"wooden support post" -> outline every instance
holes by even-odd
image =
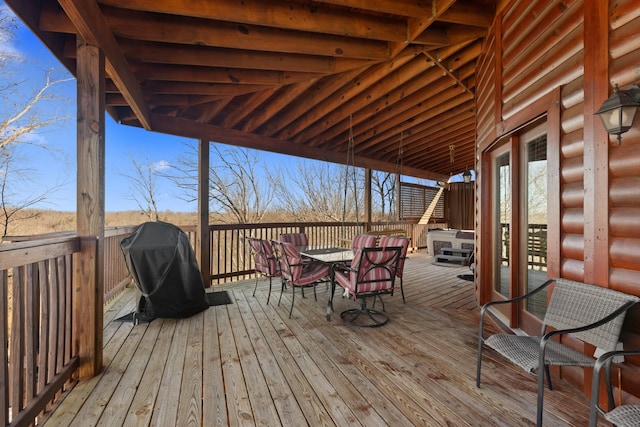
[[[365,171],[365,178],[364,182],[365,190],[365,202],[364,206],[365,214],[366,230],[370,230],[372,221],[372,170],[368,168]]]
[[[81,378],[88,378],[96,375],[102,370],[103,344],[104,244],[105,178],[105,61],[103,52],[98,47],[88,45],[82,38],[78,36],[77,44],[77,231],[81,244],[81,250],[74,261],[74,336],[80,358],[79,374]]]
[[[608,259],[609,255],[609,204],[601,202],[609,199],[609,137],[595,113],[603,101],[609,97],[609,44],[607,35],[609,31],[609,15],[608,2],[600,0],[585,0],[584,5],[584,50],[584,172],[584,206],[591,207],[584,210],[584,280],[589,283],[607,286],[610,278],[609,271],[610,262],[597,262],[598,259]]]
[[[400,221],[401,208],[401,174],[397,173],[396,176],[395,189],[396,187],[396,195],[395,199],[396,207],[396,215],[395,219],[396,221]]]
[[[198,255],[198,260],[205,288],[211,286],[211,265],[210,258],[209,219],[209,157],[210,152],[209,147],[209,141],[199,140],[198,157],[198,219],[196,243]]]

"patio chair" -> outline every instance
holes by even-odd
[[[620,404],[616,405],[613,395],[613,388],[611,382],[611,363],[617,361],[616,357],[633,356],[640,356],[640,349],[634,349],[632,350],[616,350],[605,353],[600,356],[595,363],[593,371],[589,427],[596,427],[598,423],[598,414],[602,414],[606,420],[612,423],[618,427],[640,426],[640,405],[628,404]],[[608,411],[599,406],[599,398],[601,373],[604,366],[604,378],[607,397]]]
[[[410,243],[411,239],[406,237],[388,236],[384,236],[380,238],[379,247],[387,247],[398,246],[402,248],[396,271],[396,276],[400,281],[400,286],[403,302],[406,302],[405,299],[403,287],[403,272],[405,261],[407,257],[408,248]]]
[[[368,247],[356,250],[352,263],[347,269],[336,268],[333,277],[334,282],[332,288],[335,289],[335,283],[339,284],[355,300],[360,300],[360,308],[347,310],[340,313],[341,319],[345,322],[354,326],[373,327],[381,326],[387,323],[389,319],[384,310],[384,302],[382,302],[382,311],[378,311],[372,308],[368,308],[366,302],[367,298],[393,293],[397,267],[402,247]],[[326,317],[330,321],[330,310]]]
[[[363,234],[359,234],[354,236],[352,242],[352,249],[357,250],[355,249],[360,249],[366,247],[375,247],[377,243],[378,237],[374,235]]]
[[[254,259],[256,278],[253,294],[254,298],[257,288],[259,276],[263,276],[269,278],[269,290],[267,300],[267,304],[269,303],[271,291],[272,291],[272,279],[275,277],[281,277],[281,273],[278,261],[274,254],[273,249],[269,241],[270,240],[250,237],[248,238]]]
[[[291,243],[297,247],[308,246],[308,238],[306,233],[284,233],[280,235],[280,242],[286,242]]]
[[[320,283],[327,283],[329,280],[330,268],[328,264],[304,260],[294,244],[288,242],[276,241],[272,241],[273,246],[280,263],[282,279],[292,287],[292,300],[289,315],[290,318],[291,316],[295,298],[295,288],[313,287],[314,293],[314,297],[317,301],[317,298],[315,286]],[[284,283],[283,285],[278,303],[279,306],[285,288]],[[304,291],[302,295],[304,298]]]
[[[477,367],[476,386],[480,388],[481,366],[483,345],[488,346],[533,376],[537,378],[537,426],[542,427],[543,410],[544,384],[546,376],[548,388],[552,389],[549,366],[568,366],[593,367],[596,359],[565,344],[560,338],[568,335],[605,351],[614,351],[618,342],[626,311],[640,300],[640,298],[610,289],[561,278],[552,278],[527,294],[512,299],[491,301],[481,307],[478,337]],[[510,334],[494,334],[485,339],[483,332],[484,318],[489,307],[500,304],[520,303],[554,284],[542,325],[540,336],[534,336]]]

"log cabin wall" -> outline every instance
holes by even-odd
[[[624,89],[633,84],[640,84],[640,3],[636,0],[533,0],[508,2],[499,12],[486,40],[477,70],[476,227],[477,266],[476,292],[479,303],[487,302],[491,296],[491,279],[488,264],[483,267],[483,259],[489,259],[491,244],[490,218],[491,190],[488,175],[490,164],[487,153],[491,148],[508,140],[513,132],[541,116],[547,116],[548,136],[549,223],[548,274],[590,283],[640,295],[640,119],[636,118],[634,127],[622,137],[622,145],[617,145],[615,137],[607,138],[599,119],[592,115],[612,92],[613,82]],[[640,348],[640,310],[636,308],[628,314],[623,335],[625,348]],[[640,397],[640,369],[634,360],[623,371],[624,390]],[[569,368],[562,374],[588,394],[591,373]]]

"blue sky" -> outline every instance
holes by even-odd
[[[56,89],[67,99],[57,104],[60,114],[69,118],[61,125],[40,132],[32,138],[50,149],[27,145],[22,148],[30,166],[32,183],[22,189],[35,194],[55,185],[55,190],[48,194],[45,201],[35,207],[66,211],[76,211],[76,129],[75,125],[76,109],[76,85],[75,80],[31,31],[18,21],[19,26],[10,45],[0,42],[0,49],[12,51],[22,56],[24,61],[18,72],[25,77],[22,90],[29,91],[43,86],[47,70],[53,70],[56,78],[71,78]],[[138,210],[138,205],[132,197],[134,193],[129,180],[122,175],[130,172],[132,156],[139,165],[157,164],[169,164],[178,157],[185,154],[185,143],[196,143],[192,140],[147,131],[143,129],[116,124],[107,113],[106,124],[105,205],[107,211]],[[163,211],[167,210],[185,212],[194,212],[197,204],[185,202],[178,197],[179,191],[170,181],[159,179],[157,195],[158,208]],[[288,156],[264,152],[260,152],[260,158],[271,166],[277,164],[287,168],[293,167],[300,159]],[[0,7],[6,8],[4,1],[0,0]]]
[[[75,126],[76,98],[75,79],[58,86],[58,91],[64,94],[66,102],[58,103],[63,115],[70,118],[61,125],[38,132],[33,138],[38,140],[38,144],[46,146],[51,150],[33,146],[22,147],[22,158],[27,156],[33,182],[23,187],[34,194],[47,186],[55,185],[56,189],[37,207],[74,212],[76,208],[76,130]],[[132,155],[140,165],[168,163],[185,153],[185,143],[196,143],[192,140],[151,132],[139,128],[119,125],[107,114],[106,125],[106,162],[105,203],[107,211],[138,210],[138,205],[131,197],[133,193],[129,180],[121,174],[130,171]],[[73,78],[34,34],[19,21],[19,26],[10,46],[1,46],[22,56],[24,61],[20,68],[20,79],[25,72],[24,91],[44,85],[46,70],[53,70],[56,78]],[[158,204],[160,210],[185,211],[196,211],[195,203],[190,204],[176,197],[178,190],[169,182],[159,179]],[[293,161],[290,156],[261,152],[264,161],[286,163]],[[0,7],[7,7],[2,0]]]

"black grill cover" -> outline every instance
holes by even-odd
[[[142,294],[137,311],[143,318],[182,318],[191,316],[208,308],[202,278],[192,249],[186,234],[176,226],[162,222],[149,222],[139,225],[131,235],[121,241],[121,248],[128,268]]]

